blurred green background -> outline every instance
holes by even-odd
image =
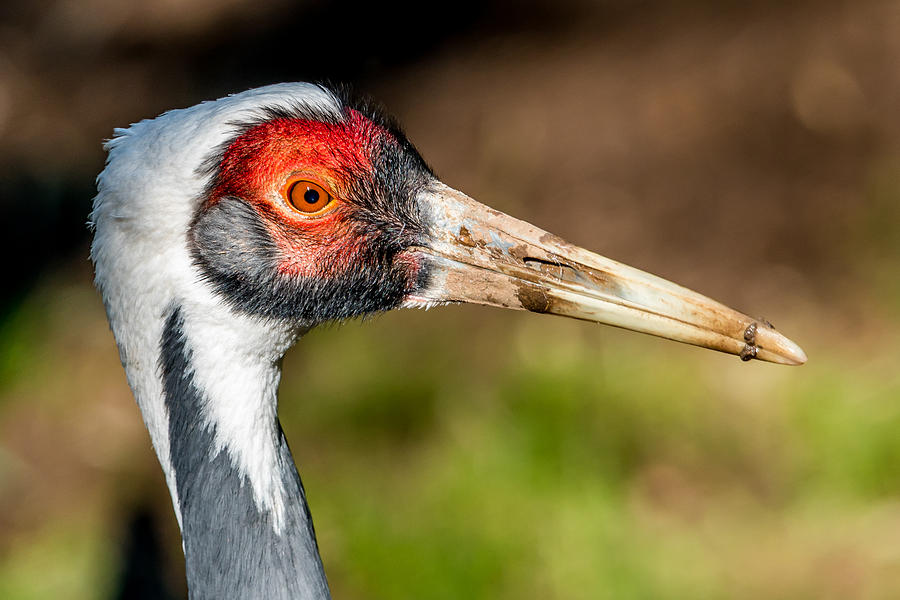
[[[103,158],[99,143],[117,126],[248,87],[284,80],[343,80],[385,102],[447,184],[588,248],[671,279],[773,323],[805,348],[811,361],[798,369],[752,362],[617,330],[542,316],[473,307],[401,312],[313,331],[286,357],[280,413],[308,492],[333,596],[344,599],[695,598],[883,599],[900,597],[900,85],[900,3],[893,1],[724,2],[708,0],[461,2],[436,6],[243,0],[6,0],[0,10],[0,192],[5,279],[0,316],[0,599],[116,599],[136,547],[151,566],[158,546],[162,585],[184,598],[181,544],[164,483],[127,385],[91,277],[84,223]]]

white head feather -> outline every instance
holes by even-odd
[[[185,338],[193,359],[195,383],[217,402],[206,405],[208,413],[197,418],[216,424],[216,450],[229,452],[235,465],[250,480],[258,506],[273,511],[277,523],[284,497],[278,481],[265,466],[275,464],[275,429],[276,393],[280,372],[276,364],[298,333],[286,324],[238,314],[227,307],[202,280],[192,263],[188,245],[188,228],[199,206],[209,177],[201,167],[210,154],[234,135],[238,124],[260,118],[262,108],[304,106],[341,120],[341,103],[328,91],[311,83],[274,84],[165,114],[115,131],[115,136],[106,143],[107,165],[96,181],[98,189],[90,219],[95,234],[90,254],[95,266],[96,283],[102,295],[125,370],[166,477],[180,523],[181,517],[170,451],[169,424],[158,361],[160,341],[167,312],[176,303],[182,307],[185,324]]]

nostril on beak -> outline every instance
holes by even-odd
[[[543,274],[555,277],[559,281],[578,282],[579,278],[576,270],[570,266],[559,262],[532,257],[525,257],[522,262],[527,266]]]

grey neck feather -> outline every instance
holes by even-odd
[[[308,599],[330,599],[330,594],[318,550],[312,522],[301,481],[277,418],[273,424],[278,440],[277,464],[271,465],[275,476],[281,478],[287,497],[297,500],[286,505],[278,531],[272,513],[257,506],[251,487],[225,450],[215,451],[215,423],[204,423],[200,418],[205,404],[216,400],[205,397],[194,381],[190,351],[183,334],[184,325],[181,308],[175,307],[166,321],[161,341],[160,360],[165,400],[169,417],[170,448],[180,506],[190,600],[247,599],[285,600]]]

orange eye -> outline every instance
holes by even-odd
[[[334,199],[328,191],[322,186],[312,181],[306,180],[298,180],[289,184],[286,193],[287,200],[298,212],[308,215],[312,215],[320,213],[334,202]]]

